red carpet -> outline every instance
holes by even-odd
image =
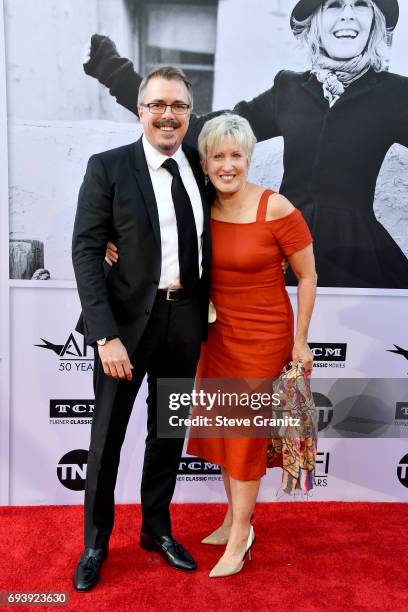
[[[73,590],[71,576],[81,551],[82,507],[14,507],[0,509],[0,591],[69,592],[69,605],[60,607],[7,607],[11,610],[32,609],[102,611],[152,610],[177,612],[247,610],[284,612],[289,611],[392,610],[396,612],[408,610],[408,585],[406,566],[408,556],[407,527],[407,505],[395,503],[329,503],[300,502],[292,503],[257,504],[254,526],[257,538],[252,561],[247,561],[241,574],[223,579],[208,579],[208,573],[221,554],[223,548],[200,545],[200,539],[218,525],[223,514],[221,505],[174,505],[172,514],[175,535],[198,560],[199,569],[191,575],[170,569],[157,554],[142,551],[137,544],[140,521],[140,507],[122,506],[117,507],[115,530],[111,541],[110,556],[103,569],[102,582],[91,593],[79,594]]]

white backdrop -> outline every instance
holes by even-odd
[[[80,336],[73,331],[79,311],[69,252],[77,193],[88,157],[93,153],[135,140],[141,130],[128,114],[128,124],[94,119],[94,106],[88,114],[88,105],[76,99],[71,119],[67,114],[67,104],[52,115],[47,106],[52,98],[49,91],[44,99],[44,117],[38,100],[34,112],[21,103],[21,79],[14,64],[8,75],[9,100],[20,99],[9,113],[9,150],[7,156],[4,51],[2,22],[0,21],[0,504],[82,504],[85,466],[75,453],[63,459],[70,452],[88,448],[92,400],[92,349],[85,351]],[[317,361],[314,376],[322,378],[408,378],[408,356],[391,352],[395,345],[408,350],[408,334],[406,324],[407,291],[319,290],[309,341],[317,345],[347,344],[344,361]],[[408,439],[322,439],[319,444],[316,485],[310,499],[319,500],[404,501],[408,499],[408,479],[399,461],[408,453]],[[116,498],[120,502],[138,501],[146,424],[144,391],[142,388],[135,405],[121,459]],[[46,245],[45,266],[51,273],[51,281],[9,280],[7,178],[10,179],[10,228],[14,237],[41,239]],[[223,501],[222,484],[215,466],[199,464],[191,457],[181,471],[174,501]],[[231,86],[219,86],[225,75],[230,74],[228,60],[250,62],[244,48],[245,58],[230,53],[228,26],[231,0],[220,3],[215,86],[216,108],[234,102],[241,97],[236,81]],[[279,185],[281,142],[263,144],[258,148],[253,162],[252,179],[269,187]],[[399,150],[396,164],[382,168],[391,187],[395,179],[407,185],[405,150]],[[276,500],[279,470],[270,470],[262,482],[260,501]],[[74,96],[82,85],[89,96],[89,109],[97,97],[89,79],[81,73],[80,54],[74,45],[78,72],[75,74]],[[274,41],[260,25],[258,44],[265,44],[272,58],[276,50]],[[15,24],[19,3],[6,2],[6,19]],[[265,87],[262,69],[251,85],[254,95]],[[76,34],[75,44],[90,38],[83,24]],[[389,418],[393,422],[397,405],[394,397],[387,407]],[[12,55],[16,42],[9,40],[7,49]],[[396,71],[404,74],[399,54]],[[399,232],[404,237],[408,232],[401,221]],[[408,24],[408,11],[404,5],[404,23]],[[250,5],[239,0],[243,10]],[[406,404],[406,395],[398,400]],[[248,87],[243,97],[251,95]],[[101,115],[109,116],[110,108]]]
[[[50,286],[12,286],[10,306],[12,347],[11,358],[10,504],[42,504],[81,503],[83,493],[66,487],[57,477],[57,468],[62,457],[72,450],[87,449],[90,429],[89,406],[92,402],[92,349],[84,350],[82,337],[73,331],[79,308],[79,301],[74,289]],[[386,351],[402,341],[402,323],[406,308],[406,297],[393,296],[341,296],[319,293],[310,332],[310,341],[316,344],[347,344],[345,361],[318,362],[329,367],[315,367],[315,378],[401,378],[405,384],[408,365],[403,357]],[[408,452],[407,439],[322,439],[319,444],[316,484],[311,500],[366,500],[377,501],[408,500],[408,490],[397,478],[398,461]],[[122,502],[138,501],[146,422],[145,393],[143,388],[135,404],[122,456],[116,498]],[[195,465],[189,474],[180,475],[174,501],[223,501],[222,484],[212,468]],[[274,501],[281,470],[275,469],[269,471],[262,484],[260,500]],[[386,410],[392,423],[395,417],[396,399],[408,403],[407,384],[401,396],[390,397]],[[74,461],[65,468],[66,483],[71,480]],[[80,483],[82,477],[80,465],[74,478]],[[371,416],[374,421],[385,416],[374,411]],[[51,399],[56,407],[54,416],[50,417]]]

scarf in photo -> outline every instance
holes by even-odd
[[[331,108],[344,92],[346,87],[366,73],[369,69],[370,65],[367,53],[362,54],[349,60],[337,60],[321,54],[317,57],[311,69],[311,74],[314,74],[319,82],[322,83],[324,96],[328,101]]]

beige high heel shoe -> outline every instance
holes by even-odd
[[[226,545],[228,541],[228,536],[222,535],[222,528],[218,528],[209,535],[203,539],[201,541],[202,544],[215,545]]]
[[[209,535],[207,536],[203,539],[201,541],[202,544],[213,545],[226,545],[228,542],[228,536],[222,535],[221,536],[222,527],[218,528]],[[251,522],[254,518],[254,513],[252,513],[250,520]]]
[[[235,564],[220,561],[214,566],[209,575],[210,578],[217,577],[224,577],[232,575],[238,573],[242,570],[247,554],[248,554],[250,560],[252,560],[252,547],[255,541],[255,535],[254,530],[252,525],[251,525],[244,555],[241,561],[234,565]]]

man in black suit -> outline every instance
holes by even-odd
[[[94,155],[90,158],[79,196],[73,239],[73,261],[82,310],[78,331],[82,329],[88,343],[95,346],[95,407],[88,460],[85,499],[85,550],[75,571],[74,582],[77,591],[88,591],[100,580],[101,564],[106,557],[114,519],[114,493],[121,448],[134,401],[146,372],[148,379],[148,401],[147,434],[141,487],[142,521],[140,544],[143,548],[159,552],[172,567],[189,572],[197,568],[193,558],[172,536],[169,506],[173,493],[183,445],[183,438],[157,438],[157,378],[194,378],[202,340],[207,331],[210,250],[209,209],[205,187],[197,153],[181,144],[188,128],[192,105],[191,85],[182,72],[169,66],[152,71],[139,86],[138,112],[143,128],[143,137],[135,143]],[[103,263],[107,240],[112,238],[120,249],[120,261],[111,268]]]

